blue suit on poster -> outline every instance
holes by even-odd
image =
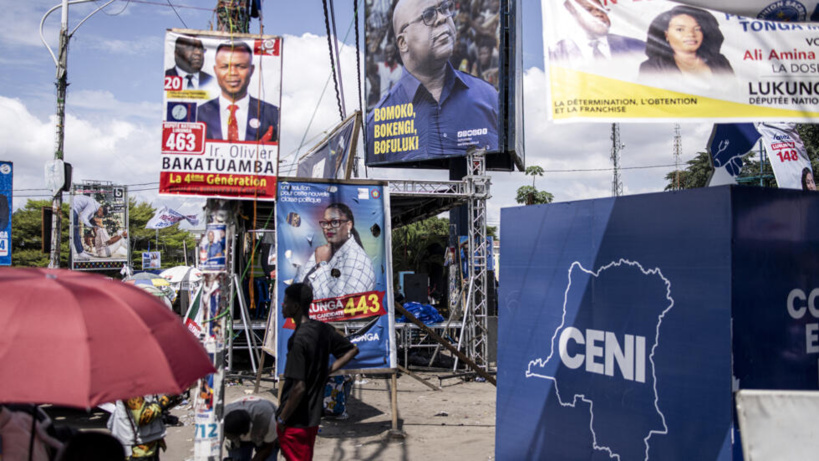
[[[278,138],[278,108],[273,105],[249,96],[249,103],[245,140],[250,141],[261,140],[270,129],[272,136],[267,142],[276,142]],[[220,115],[221,111],[219,97],[198,106],[197,121],[206,123],[206,139],[213,140],[227,140],[227,133],[222,133]]]
[[[427,160],[445,157],[463,156],[469,146],[474,146],[492,151],[498,149],[498,130],[499,112],[498,92],[489,83],[455,69],[447,62],[444,84],[439,101],[435,100],[429,91],[405,68],[401,79],[379,103],[367,117],[367,143],[366,164],[377,164]]]

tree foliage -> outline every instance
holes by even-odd
[[[527,185],[521,186],[517,190],[515,199],[517,203],[530,205],[533,204],[543,204],[550,203],[554,200],[554,196],[550,193],[545,191],[538,191],[535,185],[536,177],[543,177],[544,171],[542,167],[535,165],[525,168],[525,175],[532,176],[533,181],[531,186]]]
[[[16,267],[48,267],[50,256],[48,249],[43,253],[42,247],[43,243],[42,234],[42,207],[51,208],[53,203],[49,200],[28,200],[25,206],[14,212],[12,216],[12,265]],[[60,256],[60,267],[64,268],[68,267],[69,235],[69,220],[68,215],[69,203],[62,203],[62,219],[61,223],[62,237]]]
[[[668,183],[664,190],[688,189],[697,188],[706,186],[712,170],[712,163],[710,155],[706,152],[699,152],[695,157],[687,162],[686,170],[672,171],[665,176]],[[679,187],[676,186],[679,174]]]
[[[393,230],[392,237],[393,271],[395,278],[400,271],[412,271],[416,273],[432,273],[432,266],[444,267],[445,250],[449,241],[449,220],[433,217],[426,220],[407,225]]]

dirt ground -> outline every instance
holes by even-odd
[[[316,444],[315,460],[417,460],[434,459],[444,455],[449,459],[480,460],[493,460],[495,443],[495,388],[492,384],[451,378],[442,381],[442,391],[433,390],[407,375],[401,375],[397,381],[398,397],[398,434],[391,432],[392,416],[390,409],[390,381],[369,376],[356,376],[348,406],[349,418],[344,420],[323,419]],[[192,459],[194,430],[192,405],[184,405],[174,409],[173,414],[179,417],[183,426],[169,427],[167,437],[168,450],[161,457],[163,461],[184,461]],[[226,403],[253,393],[254,382],[249,379],[226,386]],[[276,402],[276,390],[272,382],[262,381],[258,396]],[[420,373],[419,375],[435,386],[439,384],[438,374]]]

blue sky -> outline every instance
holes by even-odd
[[[159,197],[156,192],[158,179],[163,67],[162,44],[166,28],[209,29],[215,0],[171,0],[177,12],[161,0],[132,1],[118,0],[83,24],[69,42],[65,160],[75,165],[75,180],[101,180],[133,185],[131,195],[159,206],[167,205],[187,214],[200,212],[205,201],[197,198]],[[4,4],[5,28],[0,31],[0,62],[5,70],[0,75],[0,159],[15,162],[15,207],[23,206],[28,197],[44,198],[43,164],[53,157],[55,138],[55,66],[37,31],[42,17],[57,0],[29,0]],[[546,120],[541,13],[539,0],[523,0],[526,140],[526,165],[541,165],[548,173],[537,181],[537,187],[554,193],[557,202],[610,196],[610,124],[574,124],[557,127]],[[286,1],[267,0],[264,5],[264,34],[284,36],[281,157],[304,152],[339,120],[330,72],[323,8],[320,0]],[[673,164],[672,149],[673,126],[669,124],[623,124],[620,131],[625,148],[620,162],[625,168]],[[347,111],[357,108],[352,2],[335,2],[338,36],[347,44],[340,50]],[[489,220],[497,225],[500,207],[513,206],[516,188],[532,181],[521,173],[493,172]],[[665,185],[664,177],[673,167],[626,169],[622,174],[626,194],[660,191]],[[684,162],[704,148],[711,126],[683,125]],[[446,171],[369,169],[368,178],[447,179]],[[59,9],[48,17],[44,34],[56,53],[60,16]],[[102,1],[70,7],[69,22],[72,28]],[[260,22],[254,19],[250,31],[258,33]]]

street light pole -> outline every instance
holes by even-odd
[[[57,100],[56,143],[54,160],[63,160],[65,109],[65,102],[67,86],[67,50],[69,37],[68,32],[68,0],[63,0],[62,4],[59,52],[56,75]],[[49,268],[59,268],[60,264],[62,192],[61,187],[54,195],[52,203],[52,215],[51,244],[49,264]]]
[[[62,0],[61,4],[53,7],[42,17],[40,25],[40,33],[41,39],[51,55],[56,65],[57,110],[55,160],[63,160],[64,156],[65,116],[65,105],[67,84],[67,51],[69,39],[83,23],[93,15],[115,1],[110,0],[96,9],[77,24],[73,31],[68,32],[68,6],[72,4],[85,3],[95,0]],[[60,263],[62,188],[55,192],[52,203],[52,221],[51,244],[49,263],[49,268],[59,268]],[[59,46],[59,55],[55,56],[43,35],[43,26],[46,19],[56,8],[61,8],[61,22]]]

